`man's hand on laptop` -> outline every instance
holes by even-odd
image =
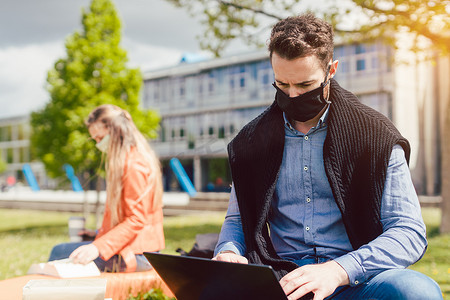
[[[232,251],[227,250],[225,251],[221,251],[218,255],[211,259],[214,260],[228,262],[246,264],[248,264],[248,260],[244,257],[235,253]]]
[[[298,299],[310,292],[314,292],[314,300],[321,300],[332,294],[338,286],[349,284],[349,279],[347,273],[339,264],[334,261],[329,261],[321,264],[306,265],[298,268],[283,277],[280,281],[280,283],[289,300]]]

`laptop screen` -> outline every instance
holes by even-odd
[[[258,265],[233,263],[217,261],[201,258],[153,253],[145,252],[144,254],[160,276],[174,294],[178,300],[208,300],[213,299],[217,300],[264,299],[287,299],[271,267]]]

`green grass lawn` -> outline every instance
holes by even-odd
[[[0,209],[0,280],[22,275],[26,274],[29,267],[32,263],[39,262],[44,262],[48,259],[52,246],[64,242],[69,242],[68,231],[68,218],[76,214],[67,213],[32,211]],[[173,254],[177,254],[175,250],[179,247],[188,252],[191,249],[195,241],[195,235],[200,233],[219,232],[226,213],[212,213],[192,216],[166,217],[164,220],[164,228],[166,240],[166,248],[162,253]],[[96,225],[93,215],[88,221],[87,227],[94,229]]]
[[[0,209],[0,280],[26,274],[29,267],[32,263],[46,261],[53,245],[69,241],[68,236],[67,224],[69,217],[75,215],[68,213],[44,212]],[[410,267],[429,276],[438,282],[444,294],[444,299],[450,299],[450,235],[439,235],[438,231],[440,220],[440,210],[433,208],[427,208],[422,211],[427,226],[429,245],[427,252],[421,261]],[[164,227],[166,239],[166,248],[162,253],[175,254],[177,247],[189,252],[195,241],[195,235],[200,233],[219,232],[224,218],[224,213],[212,213],[203,215],[166,217],[164,221]],[[94,221],[93,216],[88,222],[88,227],[93,228]]]
[[[429,243],[427,251],[422,259],[409,268],[423,273],[434,279],[439,284],[444,295],[444,299],[450,299],[450,234],[443,235],[439,235],[439,226],[441,219],[440,209],[435,208],[426,208],[422,210],[422,214],[427,227],[428,244]]]

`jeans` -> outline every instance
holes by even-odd
[[[410,300],[438,300],[443,298],[440,288],[436,282],[422,273],[407,269],[390,269],[377,274],[365,282],[355,286],[342,286],[337,288],[334,293],[325,299],[331,300],[365,299],[370,300],[401,300],[405,299]],[[309,264],[325,262],[327,259],[317,258],[319,259],[307,259],[293,260],[297,265],[301,266]]]
[[[106,261],[98,257],[93,261],[102,272],[124,272],[126,269],[126,265],[121,256],[119,255],[115,255]],[[83,245],[89,244],[92,242],[88,241],[89,242],[78,242],[64,243],[54,246],[50,254],[48,261],[58,260],[68,258],[69,256],[74,250]],[[137,254],[136,259],[137,263],[136,272],[148,271],[153,268],[143,254]]]
[[[393,299],[424,300],[438,300],[443,298],[440,288],[436,282],[422,273],[407,269],[393,269],[384,271],[373,277],[366,282],[354,287],[347,286],[339,287],[331,296],[325,299],[354,299],[389,300]]]

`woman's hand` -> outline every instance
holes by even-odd
[[[75,263],[86,264],[92,261],[98,257],[99,255],[99,251],[97,247],[93,244],[88,244],[79,247],[72,252],[69,257]]]

